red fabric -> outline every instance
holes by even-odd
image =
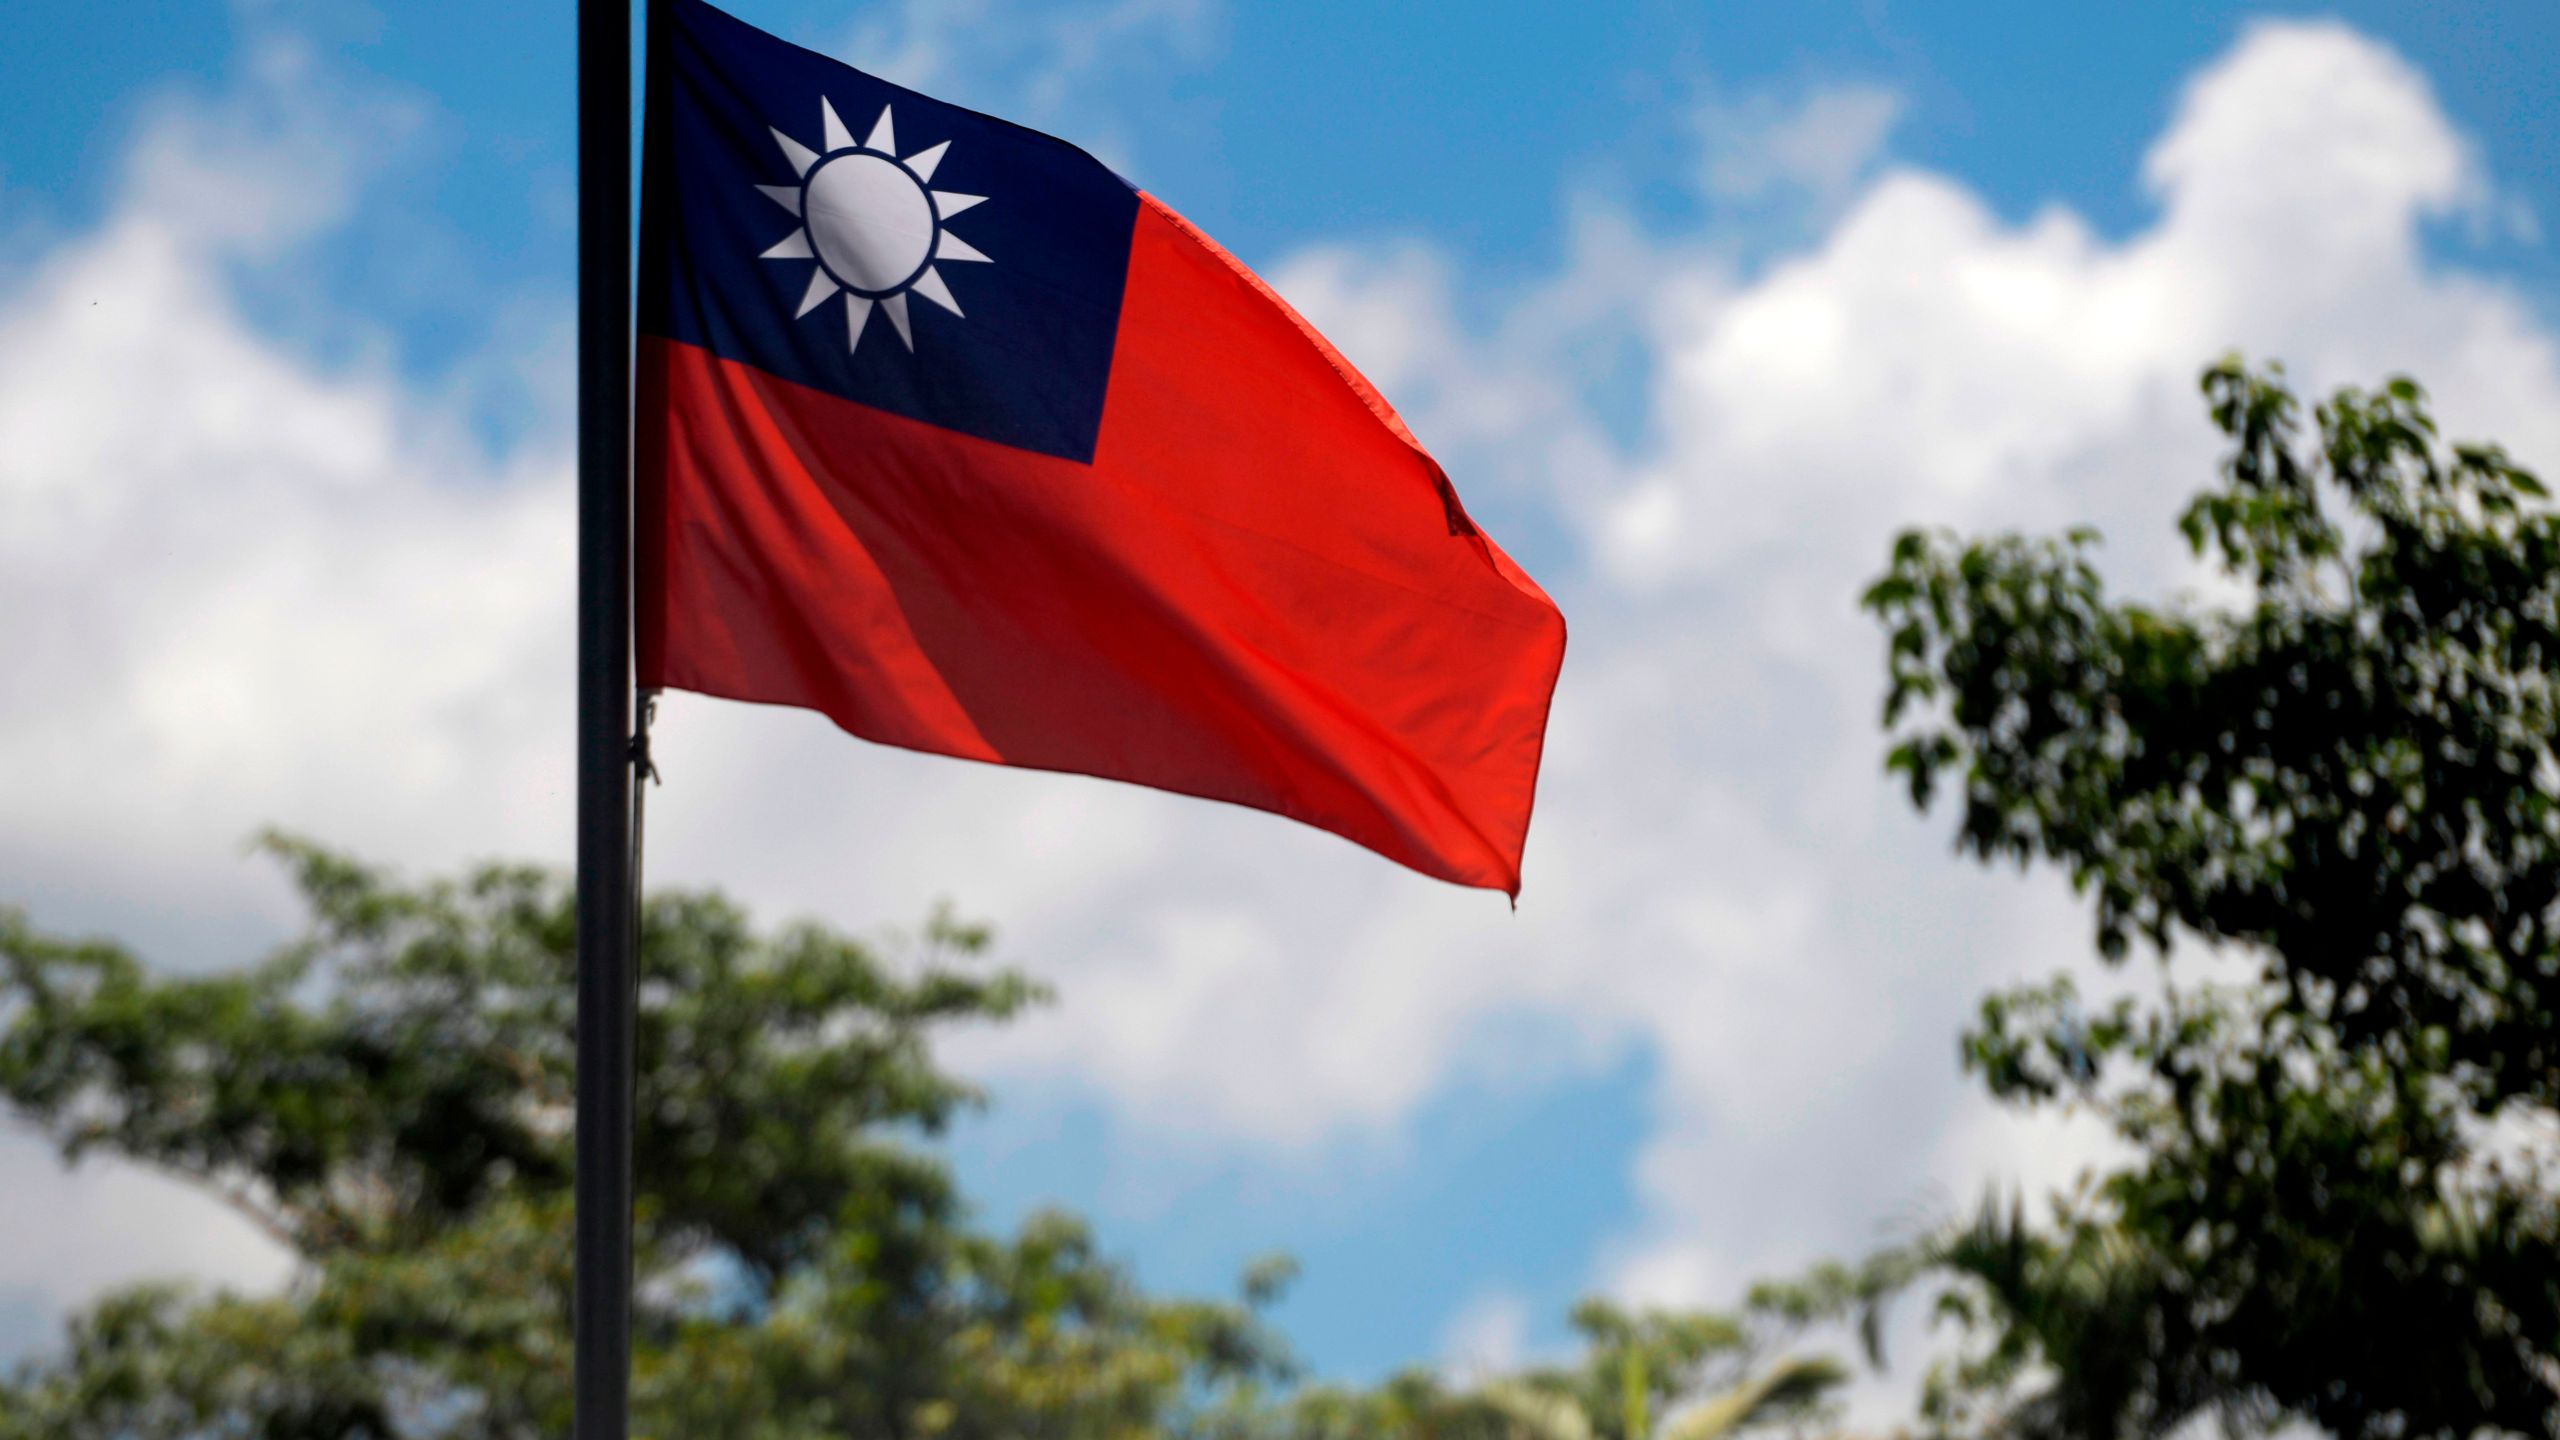
[[[1145,197],[1137,214],[1113,368],[1095,457],[1089,466],[981,441],[789,383],[690,346],[643,336],[640,354],[640,683],[814,709],[860,737],[922,751],[1118,779],[1268,810],[1324,828],[1432,876],[1514,893],[1565,627],[1552,601],[1467,520],[1439,470],[1375,391],[1260,281],[1167,209]]]

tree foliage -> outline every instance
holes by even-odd
[[[938,914],[895,955],[810,925],[764,934],[715,894],[658,893],[646,905],[639,1033],[636,1435],[761,1440],[862,1435],[898,1440],[1366,1440],[1705,1440],[1815,1418],[1845,1373],[1831,1361],[1779,1353],[1804,1316],[1775,1292],[1738,1316],[1581,1308],[1582,1357],[1465,1387],[1417,1370],[1373,1388],[1304,1388],[1262,1313],[1292,1280],[1287,1261],[1258,1262],[1230,1304],[1148,1296],[1070,1217],[1045,1214],[1003,1238],[973,1232],[946,1173],[918,1145],[979,1097],[932,1063],[930,1040],[950,1025],[1004,1019],[1037,997],[1031,984],[982,963],[987,934]],[[111,1294],[74,1319],[60,1348],[0,1381],[0,1440],[520,1440],[566,1433],[575,907],[559,876],[508,865],[414,887],[297,839],[269,836],[311,910],[307,933],[251,969],[178,975],[151,968],[115,944],[55,939],[0,911],[0,1096],[70,1155],[107,1152],[187,1178],[254,1221],[301,1262],[282,1293],[252,1296],[149,1285]]]
[[[2132,1162],[2060,1201],[2049,1225],[2000,1204],[1934,1243],[1929,1259],[1965,1282],[1947,1302],[1982,1341],[1940,1381],[1932,1418],[2027,1435],[2158,1435],[2210,1412],[2239,1429],[2297,1416],[2349,1437],[2555,1431],[2560,1414],[2560,1217],[2549,1175],[2560,1113],[2560,530],[2538,481],[2494,446],[2443,445],[2418,386],[2342,391],[2304,416],[2280,374],[2228,361],[2203,377],[2211,415],[2231,444],[2221,478],[2184,512],[2182,532],[2233,599],[2152,605],[2111,597],[2091,556],[2097,537],[1903,535],[1864,602],[1890,635],[1889,764],[1921,808],[1952,792],[1961,850],[1982,860],[2056,864],[2094,901],[2097,948],[2119,961],[2140,945],[2163,962],[2144,994],[2087,1004],[2067,976],[1986,1000],[1964,1061],[2005,1102],[2094,1112],[2131,1148]],[[2216,956],[2201,984],[2165,962],[2182,940]]]
[[[1455,1384],[1438,1372],[1415,1369],[1368,1390],[1318,1389],[1299,1395],[1275,1417],[1270,1440],[1718,1440],[1753,1430],[1819,1424],[1849,1372],[1829,1357],[1790,1353],[1802,1324],[1771,1290],[1738,1313],[1633,1310],[1602,1300],[1585,1301],[1571,1316],[1583,1348],[1571,1362],[1534,1366],[1469,1385]]]
[[[203,1296],[161,1286],[115,1294],[75,1320],[61,1350],[0,1383],[0,1438],[443,1437],[494,1440],[565,1434],[574,924],[568,885],[539,869],[490,865],[456,881],[410,886],[304,842],[269,837],[310,907],[308,934],[249,970],[178,975],[152,969],[115,944],[57,939],[0,913],[0,1096],[72,1156],[102,1150],[188,1178],[253,1220],[302,1262],[283,1294]],[[645,908],[639,1045],[636,1415],[642,1435],[1112,1438],[1205,1425],[1287,1369],[1251,1304],[1173,1302],[1143,1295],[1072,1219],[1040,1216],[1008,1238],[973,1233],[943,1169],[916,1146],[977,1097],[931,1062],[929,1037],[952,1024],[1005,1018],[1036,997],[1029,982],[976,961],[986,934],[939,915],[895,957],[810,925],[765,935],[717,895],[658,893]]]

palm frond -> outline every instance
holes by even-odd
[[[1660,1440],[1721,1440],[1749,1426],[1815,1404],[1849,1379],[1849,1371],[1837,1361],[1824,1357],[1806,1357],[1779,1362],[1741,1384],[1686,1412],[1664,1428]]]
[[[1594,1440],[1594,1430],[1581,1405],[1571,1395],[1508,1379],[1483,1386],[1477,1397],[1481,1404],[1507,1421],[1524,1440]]]

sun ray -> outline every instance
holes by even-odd
[[[825,151],[829,153],[854,148],[855,143],[850,132],[826,98],[821,99]]]
[[[794,318],[804,317],[836,293],[838,286],[822,267],[814,271]]]
[[[775,128],[769,127],[770,132],[797,173],[805,176],[819,158],[818,154]]]
[[[935,269],[928,265],[911,284],[911,289],[956,315],[965,314]]]
[[[902,341],[911,352],[914,347],[905,292],[901,291],[887,295],[879,300],[879,308],[888,315]]]
[[[815,258],[805,229],[795,229],[759,256],[765,259],[810,259]]]
[[[864,148],[886,154],[895,154],[895,135],[890,106],[884,105],[882,112],[864,143]]]
[[[930,192],[940,217],[946,220],[983,202],[987,198],[983,196],[934,190]]]
[[[905,159],[903,163],[921,180],[929,181],[952,142],[944,141]]]
[[[874,301],[861,295],[848,293],[846,297],[849,331],[848,351],[857,350],[867,321],[874,307]]]
[[[801,213],[801,192],[798,186],[759,185],[755,188],[796,216]]]
[[[934,258],[939,261],[960,261],[993,263],[990,257],[977,250],[966,241],[944,229],[940,232]]]

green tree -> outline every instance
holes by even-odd
[[[2560,1432],[2560,1224],[2550,1176],[2560,1109],[2560,533],[2537,480],[2493,446],[2444,446],[2414,383],[2340,392],[2304,419],[2282,376],[2231,362],[2204,375],[2210,413],[2231,444],[2220,478],[2184,512],[2183,534],[2238,598],[2152,606],[2109,596],[2082,531],[2057,539],[1904,534],[1864,603],[1890,634],[1889,763],[1920,808],[1953,791],[1960,850],[1986,862],[2053,863],[2094,901],[2097,947],[2112,962],[2140,947],[2162,963],[2135,997],[2084,1003],[2068,976],[1986,1000],[1964,1062],[2004,1102],[2093,1113],[2130,1147],[2132,1161],[2057,1199],[2049,1222],[1999,1203],[1926,1249],[1976,1342],[1938,1379],[1929,1415],[1942,1428],[2060,1436],[2161,1435],[2207,1412],[2240,1429],[2298,1416],[2350,1437]],[[2166,961],[2179,942],[2202,944],[2205,979]]]
[[[1431,1370],[1409,1370],[1370,1390],[1315,1389],[1298,1396],[1272,1422],[1275,1440],[1719,1440],[1756,1429],[1805,1425],[1825,1418],[1825,1403],[1847,1379],[1847,1369],[1827,1357],[1781,1354],[1796,1337],[1798,1320],[1772,1290],[1741,1313],[1633,1311],[1605,1301],[1586,1301],[1572,1315],[1584,1345],[1577,1359],[1459,1387]]]
[[[0,1382],[0,1440],[420,1437],[495,1440],[566,1433],[573,928],[570,889],[552,873],[502,865],[415,887],[287,837],[269,838],[310,907],[308,933],[250,970],[182,977],[150,969],[115,944],[55,939],[0,911],[0,1096],[72,1156],[105,1151],[185,1178],[249,1217],[301,1261],[282,1294],[247,1296],[147,1287],[111,1296],[75,1320],[60,1351]],[[937,915],[899,958],[809,925],[763,935],[717,895],[657,893],[644,911],[635,1403],[639,1434],[672,1437],[1112,1437],[1217,1429],[1285,1366],[1254,1310],[1274,1294],[1277,1271],[1256,1275],[1247,1304],[1150,1299],[1068,1218],[1048,1215],[1001,1239],[971,1232],[944,1170],[916,1146],[976,1097],[930,1061],[928,1039],[939,1028],[1007,1017],[1036,997],[1030,983],[977,962],[986,934]]]

